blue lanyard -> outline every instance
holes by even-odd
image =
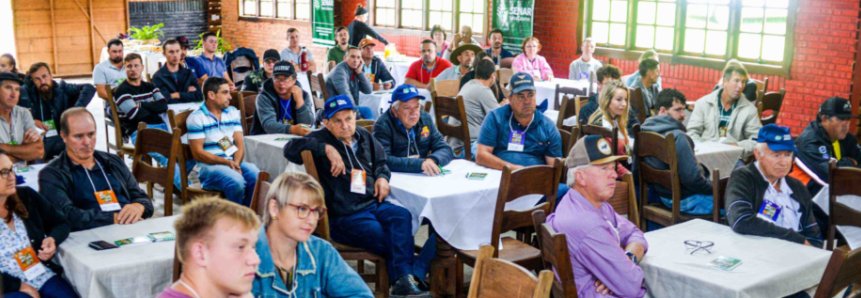
[[[291,115],[292,95],[291,98],[287,100],[281,99],[282,113],[282,119],[291,120],[293,120]]]

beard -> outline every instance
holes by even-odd
[[[502,47],[502,43],[495,43],[491,46],[495,49],[500,49]]]
[[[53,91],[52,84],[44,84],[40,86],[39,85],[38,92],[40,97],[44,100],[52,100],[53,98]]]
[[[108,59],[113,63],[115,64],[117,63],[121,63],[123,59],[123,57],[120,57],[115,59],[113,58]]]

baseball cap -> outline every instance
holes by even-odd
[[[515,74],[510,78],[510,85],[512,90],[511,93],[514,94],[519,93],[526,90],[530,90],[535,91],[536,89],[534,85],[534,81],[533,76],[529,74],[524,72],[519,72]]]
[[[272,60],[279,61],[281,60],[280,54],[277,50],[273,49],[269,49],[264,52],[263,59],[264,61],[272,59]]]
[[[762,127],[759,132],[757,137],[753,139],[759,143],[765,143],[773,151],[791,151],[796,153],[798,152],[790,134],[790,128],[779,126],[775,124],[769,124]]]
[[[294,67],[291,62],[285,61],[278,61],[273,67],[273,76],[278,75],[285,75],[289,77],[295,76],[296,72]]]
[[[0,82],[7,80],[10,80],[15,81],[19,83],[19,85],[23,84],[23,82],[20,77],[16,74],[11,72],[0,72]]]
[[[404,84],[397,87],[393,93],[391,98],[390,103],[396,101],[402,101],[404,102],[416,98],[421,99],[419,100],[423,100],[426,98],[424,96],[420,95],[418,90],[415,86],[408,84]]]
[[[366,39],[362,39],[359,44],[359,48],[362,49],[366,46],[369,45],[374,46],[376,45],[373,40],[369,38],[364,38]]]
[[[188,39],[184,36],[179,36],[175,38],[179,43],[181,47],[189,47],[189,43]]]
[[[820,107],[819,114],[824,115],[831,116],[835,116],[841,119],[860,118],[852,114],[852,110],[851,103],[847,99],[839,97],[831,97],[824,102]]]
[[[616,156],[612,155],[612,147],[609,141],[602,136],[596,135],[589,135],[578,140],[569,153],[565,161],[566,167],[571,168],[587,165],[598,165],[621,160],[626,160],[630,157],[621,155]]]
[[[353,110],[354,108],[352,101],[348,96],[344,95],[338,95],[327,100],[324,105],[324,109],[323,113],[324,119],[328,119],[338,112],[342,110],[348,109]]]

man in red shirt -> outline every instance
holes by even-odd
[[[427,88],[431,78],[435,78],[440,73],[453,65],[450,62],[436,56],[436,45],[433,40],[427,39],[421,42],[421,60],[414,62],[410,67],[405,77],[406,78],[405,83],[410,84],[419,88]]]

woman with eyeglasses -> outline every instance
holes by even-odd
[[[2,279],[3,296],[9,298],[28,298],[79,297],[68,282],[61,277],[64,269],[52,260],[59,245],[69,236],[70,226],[52,205],[37,192],[29,187],[16,187],[16,176],[12,162],[6,151],[0,149],[0,217],[3,223],[0,227],[0,272]]]
[[[264,204],[264,225],[259,234],[256,250],[261,260],[253,285],[252,294],[257,297],[373,297],[372,293],[361,277],[343,260],[337,250],[327,241],[312,235],[326,211],[324,193],[320,184],[305,173],[283,173],[275,180],[265,197]]]
[[[516,56],[512,64],[513,73],[525,72],[531,74],[536,81],[552,81],[554,77],[552,70],[545,58],[538,54],[541,49],[541,45],[539,39],[533,36],[524,39],[521,46],[522,53]]]

